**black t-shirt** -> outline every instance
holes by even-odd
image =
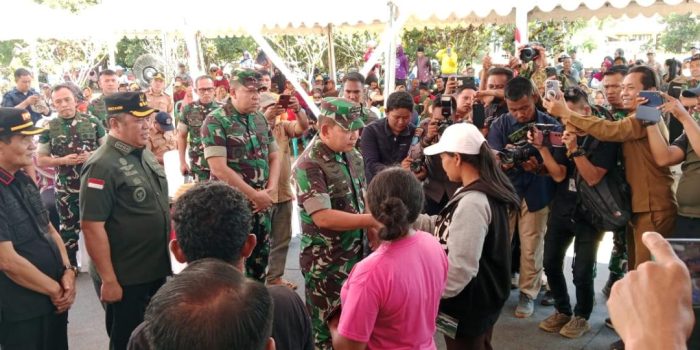
[[[567,156],[567,152],[565,147],[555,148],[553,155],[558,164],[567,166],[567,176],[563,181],[557,184],[555,195],[551,205],[551,214],[563,218],[572,218],[575,212],[578,198],[576,189],[578,185],[576,181],[576,166],[574,160],[570,160]],[[617,165],[619,143],[609,142],[599,142],[595,148],[591,150],[594,139],[589,136],[587,142],[585,137],[578,137],[578,145],[586,151],[586,156],[594,166],[605,169],[609,172],[614,169]]]
[[[47,212],[43,205],[39,192],[35,184],[27,175],[20,171],[13,175],[0,168],[0,242],[10,242],[17,254],[26,259],[39,270],[54,280],[58,281],[62,275],[63,267],[62,261],[58,247],[50,235],[48,228],[49,221]],[[0,272],[0,321],[21,321],[45,315],[55,311],[55,307],[48,296],[32,291],[13,282],[4,272]]]
[[[272,336],[275,341],[276,349],[281,350],[313,350],[313,346],[310,317],[309,317],[304,304],[299,296],[288,288],[284,286],[272,286],[267,288],[274,305],[273,326]],[[128,350],[147,350],[151,349],[144,332],[145,322],[143,322],[133,331],[129,341]]]

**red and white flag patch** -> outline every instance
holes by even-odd
[[[93,178],[88,178],[88,188],[91,188],[101,190],[104,188],[105,181],[101,179]]]

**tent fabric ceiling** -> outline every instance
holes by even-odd
[[[104,0],[99,4],[75,14],[39,5],[30,0],[17,0],[14,5],[22,9],[21,13],[30,13],[32,18],[41,18],[42,25],[33,25],[23,16],[6,16],[4,21],[0,22],[0,40],[31,38],[50,38],[109,37],[115,36],[142,37],[155,36],[163,31],[172,32],[199,31],[206,37],[241,35],[246,34],[246,28],[260,28],[263,34],[299,34],[324,33],[329,24],[337,31],[384,31],[388,16],[388,9],[385,1],[369,0],[357,0],[339,5],[337,1],[317,0],[302,0],[304,5],[286,0],[268,0],[265,4],[266,11],[248,16],[242,14],[236,2],[222,2],[215,0],[198,0],[195,7],[187,0]],[[630,16],[691,12],[700,13],[700,0],[524,0],[478,1],[433,0],[427,1],[393,0],[400,10],[410,14],[404,28],[439,27],[487,23],[515,23],[515,7],[528,12],[528,19],[543,20],[552,19]],[[212,18],[223,14],[224,20]],[[47,26],[43,23],[62,23]]]

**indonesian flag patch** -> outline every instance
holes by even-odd
[[[104,187],[105,181],[101,179],[93,178],[89,178],[88,181],[88,188],[96,189],[98,190],[102,190]]]

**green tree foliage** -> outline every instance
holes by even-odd
[[[673,14],[663,17],[661,22],[666,24],[666,29],[660,34],[660,43],[665,51],[675,53],[683,53],[695,42],[700,40],[700,16],[692,13],[684,14]]]
[[[101,0],[34,0],[36,3],[49,6],[55,8],[65,9],[75,13],[87,7],[98,4]]]
[[[555,54],[566,51],[571,48],[568,44],[569,40],[575,33],[586,26],[586,21],[582,19],[578,19],[573,21],[556,21],[552,20],[546,21],[533,21],[528,23],[529,41],[532,43],[536,42],[542,44],[550,53]],[[514,52],[515,28],[513,24],[499,26],[495,31],[501,40],[503,49],[507,52]]]
[[[481,24],[477,26],[471,25],[465,27],[459,26],[452,28],[427,28],[419,29],[415,28],[409,31],[404,31],[402,37],[402,44],[406,53],[411,61],[415,60],[417,50],[420,46],[424,48],[426,55],[433,57],[439,50],[445,48],[448,43],[452,43],[460,59],[458,64],[460,68],[464,68],[469,64],[475,63],[486,52],[491,41],[492,33],[495,28],[494,26]]]
[[[220,66],[224,66],[228,63],[238,63],[241,59],[245,51],[249,51],[254,57],[255,53],[256,43],[250,36],[241,36],[239,37],[228,37],[206,38],[202,40],[201,45],[203,53],[205,66],[207,67],[211,64],[216,64]]]
[[[360,68],[364,65],[363,56],[367,48],[367,43],[371,41],[378,42],[378,35],[375,33],[370,33],[365,31],[363,32],[344,33],[340,32],[334,33],[334,41],[336,64],[337,69],[346,71],[350,68]]]
[[[136,58],[143,54],[147,53],[145,46],[145,39],[131,39],[124,37],[117,43],[116,47],[115,60],[117,64],[123,67],[132,67],[134,62]]]

